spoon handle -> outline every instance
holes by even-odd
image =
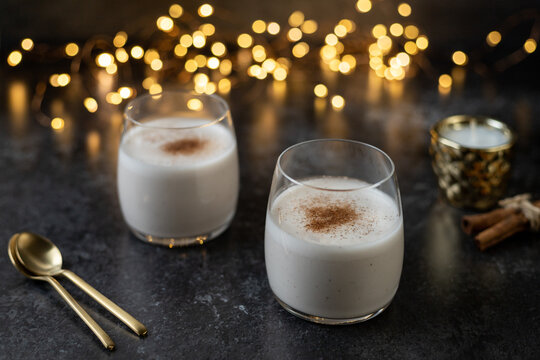
[[[109,350],[114,350],[115,344],[111,338],[108,335],[87,312],[83,309],[59,282],[51,276],[45,276],[46,281],[49,282],[62,297],[87,325],[93,332],[98,338],[104,346],[106,348]]]
[[[63,270],[62,274],[90,296],[101,305],[114,315],[135,332],[138,336],[143,336],[147,335],[147,330],[145,326],[124,310],[117,305],[94,288],[77,275],[69,270]]]

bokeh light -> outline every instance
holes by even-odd
[[[412,12],[412,9],[410,5],[406,3],[402,3],[398,5],[398,12],[401,16],[406,17],[410,16]]]
[[[501,33],[497,31],[492,31],[487,35],[486,40],[487,44],[492,47],[493,47],[500,43],[500,42],[502,38]]]
[[[89,97],[85,98],[83,103],[85,107],[90,113],[94,113],[95,112],[98,110],[98,105],[97,101],[93,98],[92,97]]]
[[[203,4],[198,8],[198,12],[199,16],[204,17],[208,17],[212,15],[214,10],[212,6],[209,4]]]
[[[534,39],[530,38],[526,40],[523,46],[524,50],[528,53],[532,53],[536,50],[537,46],[537,42]]]
[[[79,46],[75,43],[68,43],[65,47],[64,51],[67,56],[73,57],[77,55],[79,51]]]
[[[331,98],[331,102],[332,106],[335,110],[342,110],[345,105],[345,101],[343,97],[339,95],[336,95]]]
[[[30,38],[26,38],[21,41],[21,48],[26,51],[28,51],[32,50],[34,46],[34,42]]]
[[[372,7],[372,4],[370,0],[358,0],[356,4],[356,8],[359,12],[364,13],[366,13],[370,11]]]
[[[464,65],[468,62],[468,58],[466,54],[462,51],[455,51],[452,56],[452,58],[453,62],[457,65]]]
[[[16,66],[20,63],[22,59],[22,55],[20,51],[16,50],[14,51],[13,51],[8,55],[7,62],[10,66]]]

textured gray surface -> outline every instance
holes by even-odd
[[[486,88],[474,85],[465,93],[456,92],[442,99],[432,85],[407,84],[401,97],[393,98],[390,91],[382,90],[379,101],[366,87],[366,79],[358,74],[342,83],[348,104],[344,112],[317,114],[302,77],[291,76],[285,101],[281,102],[257,87],[245,86],[233,92],[229,99],[238,134],[241,163],[241,191],[238,211],[230,229],[216,240],[201,247],[170,249],[146,245],[130,235],[121,217],[115,189],[115,154],[118,129],[110,130],[111,117],[79,113],[74,118],[73,136],[60,139],[50,129],[42,127],[24,111],[13,111],[8,92],[18,75],[5,76],[0,115],[0,250],[0,358],[125,358],[341,358],[351,356],[377,358],[538,358],[540,328],[540,243],[538,234],[522,234],[482,254],[457,227],[462,212],[447,205],[438,198],[427,152],[429,126],[437,119],[457,113],[487,114],[506,121],[519,132],[511,193],[521,190],[538,194],[540,171],[540,109],[538,89],[526,90],[517,85]],[[273,298],[266,279],[263,249],[265,209],[275,159],[281,150],[295,142],[319,137],[345,137],[368,142],[388,152],[397,165],[405,218],[405,258],[401,284],[393,303],[382,315],[366,323],[343,327],[322,326],[302,321],[284,311]],[[64,264],[148,326],[150,336],[141,340],[69,282],[61,282],[115,340],[118,349],[113,353],[106,352],[83,323],[47,284],[27,280],[11,266],[6,252],[9,235],[26,228],[50,237],[63,250]],[[90,130],[99,133],[101,141],[97,152],[90,149],[86,136]]]

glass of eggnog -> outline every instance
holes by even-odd
[[[290,147],[279,156],[275,170],[267,210],[265,233],[265,263],[270,286],[278,302],[288,311],[301,318],[322,324],[350,324],[374,318],[388,307],[398,289],[402,268],[404,248],[403,220],[399,190],[393,162],[384,152],[370,145],[356,141],[335,139],[305,141]]]
[[[239,171],[236,140],[231,115],[227,104],[221,97],[185,91],[167,91],[160,94],[140,96],[128,104],[124,113],[125,123],[119,150],[117,182],[120,204],[125,221],[136,237],[151,243],[173,247],[205,242],[216,237],[228,228],[235,213],[239,187]]]

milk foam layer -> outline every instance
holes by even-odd
[[[218,235],[231,221],[235,211],[238,192],[238,162],[235,137],[231,130],[220,124],[212,124],[196,128],[178,129],[179,123],[182,127],[206,125],[208,121],[195,119],[173,118],[161,118],[130,129],[124,135],[119,151],[118,172],[118,189],[121,207],[125,220],[132,229],[146,236],[161,238],[190,238],[212,234]],[[181,145],[187,140],[188,146]]]
[[[142,126],[133,128],[125,135],[122,144],[122,151],[130,157],[152,164],[168,166],[198,164],[213,160],[234,147],[235,143],[234,139],[226,128],[220,125],[209,125],[211,120],[197,119],[182,119],[180,123],[184,129],[178,130],[179,118],[160,118],[146,123]],[[165,150],[167,145],[180,141],[197,141],[200,146],[192,151],[185,151],[171,152]]]
[[[275,295],[283,302],[295,310],[308,315],[334,319],[355,319],[375,313],[390,303],[398,288],[403,260],[403,223],[397,204],[388,195],[374,188],[366,188],[366,183],[351,178],[325,177],[304,180],[302,184],[333,189],[364,188],[356,191],[323,191],[303,185],[294,185],[280,193],[271,205],[266,219],[265,238],[265,259],[269,283]],[[348,204],[356,210],[358,216],[354,221],[338,224],[329,231],[313,231],[306,227],[310,220],[306,216],[306,208],[312,205]]]
[[[305,186],[294,186],[284,191],[275,201],[272,207],[272,214],[276,219],[280,227],[292,235],[303,240],[317,243],[323,245],[344,245],[374,241],[381,238],[383,234],[393,230],[398,225],[399,215],[393,200],[380,191],[372,190],[360,190],[370,185],[360,180],[344,177],[320,177],[302,181]],[[317,231],[309,228],[308,209],[315,207],[332,206],[349,206],[357,215],[352,223],[337,224],[322,231]],[[346,191],[322,191],[318,188]],[[346,189],[361,189],[352,191]]]

